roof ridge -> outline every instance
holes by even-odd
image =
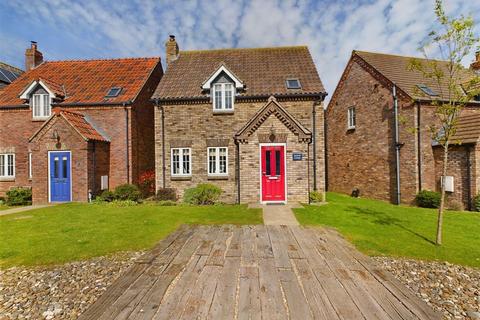
[[[15,66],[8,64],[4,62],[0,61],[0,67],[4,66],[6,68],[11,68],[15,70],[16,72],[20,73],[24,73],[25,71]]]
[[[434,59],[427,58],[423,57],[414,56],[406,55],[395,54],[379,52],[367,51],[359,50],[355,50],[354,48],[353,53],[364,53],[378,55],[388,56],[406,58],[410,58],[426,60],[444,62],[448,62],[448,60]]]
[[[75,59],[55,60],[44,60],[44,63],[52,64],[53,63],[74,62],[88,62],[105,61],[109,61],[130,60],[158,60],[162,58],[159,56],[153,56],[151,57],[133,57],[113,58],[102,58],[82,59]]]
[[[183,53],[189,54],[200,53],[208,52],[229,51],[251,51],[272,50],[293,49],[308,49],[308,45],[299,45],[295,46],[285,46],[263,47],[253,47],[231,48],[217,48],[209,49],[187,50],[180,50],[180,54]]]

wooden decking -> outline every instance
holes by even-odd
[[[122,276],[82,315],[80,319],[289,319],[440,319],[440,315],[435,312],[386,272],[376,268],[370,260],[361,254],[335,232],[331,230],[293,226],[206,226],[190,227],[184,226],[157,245]]]

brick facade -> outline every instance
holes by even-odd
[[[213,114],[211,103],[186,104],[163,104],[165,120],[165,187],[174,187],[181,198],[185,189],[206,182],[216,184],[223,190],[222,201],[230,203],[237,202],[237,187],[236,164],[237,153],[234,136],[268,101],[263,99],[254,101],[235,101],[235,111],[231,114]],[[287,201],[308,201],[308,189],[313,190],[313,162],[312,145],[300,141],[273,113],[262,124],[249,138],[247,143],[240,143],[240,203],[260,202],[260,146],[259,136],[271,134],[272,127],[276,135],[286,137],[286,153]],[[209,177],[207,173],[207,144],[210,139],[219,139],[227,141],[228,147],[228,178],[220,180]],[[182,142],[185,147],[192,147],[192,178],[187,180],[177,180],[171,176],[171,168],[170,149],[172,145],[181,146]],[[316,117],[317,139],[317,189],[321,192],[325,192],[324,126],[323,107],[318,104]],[[287,100],[279,101],[280,105],[285,109],[306,128],[312,131],[313,120],[312,116],[313,100],[299,100]],[[156,108],[155,115],[155,144],[157,183],[157,188],[163,187],[162,167],[162,113],[161,108]],[[292,161],[292,152],[300,152],[304,155],[301,161]]]

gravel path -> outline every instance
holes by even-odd
[[[125,271],[142,252],[128,252],[110,256],[94,258],[89,260],[74,262],[52,267],[37,267],[33,268],[15,267],[0,271],[0,320],[13,319],[75,319],[83,312],[105,291],[107,287]]]
[[[444,262],[428,262],[415,260],[399,259],[395,259],[383,257],[375,257],[374,259],[384,268],[390,272],[399,280],[411,289],[418,296],[435,309],[444,313],[444,319],[480,319],[480,269],[469,268],[451,264]]]

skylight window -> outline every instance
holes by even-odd
[[[117,87],[113,87],[111,88],[110,88],[106,96],[107,98],[116,97],[121,93],[122,89],[123,88]]]
[[[430,96],[438,96],[438,94],[429,87],[423,84],[420,84],[416,86],[420,89],[426,94]]]
[[[287,79],[286,82],[287,89],[301,89],[301,87],[299,79]]]

